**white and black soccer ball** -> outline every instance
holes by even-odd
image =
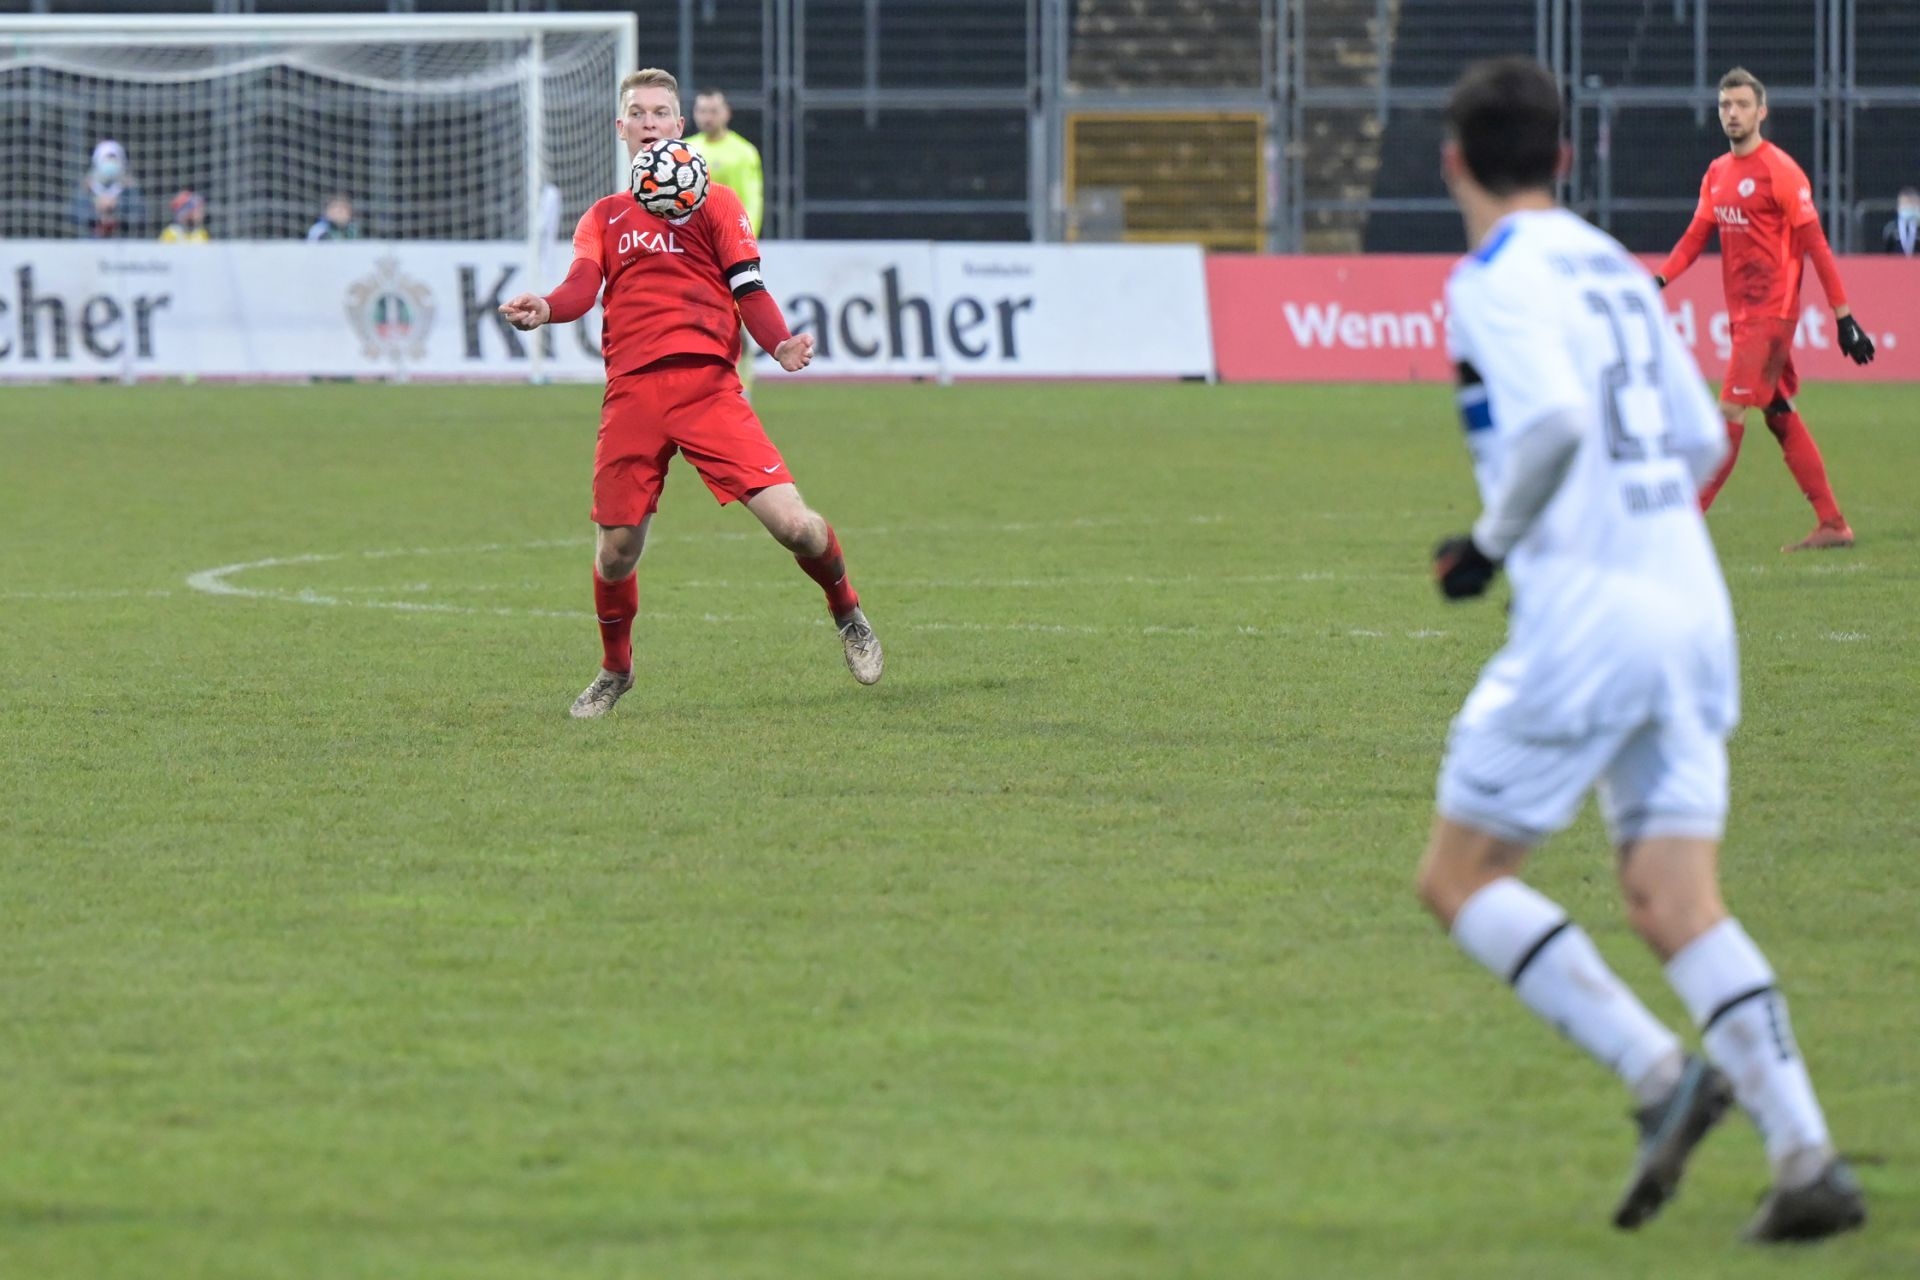
[[[661,139],[650,144],[634,157],[631,172],[631,190],[638,203],[649,212],[666,219],[684,219],[698,210],[706,199],[709,187],[709,171],[705,159],[682,139]]]

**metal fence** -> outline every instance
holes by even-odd
[[[1842,250],[1873,247],[1898,187],[1920,180],[1920,7],[1909,0],[981,0],[940,4],[847,0],[753,0],[768,31],[757,96],[775,156],[776,226],[784,234],[956,234],[1034,238],[1198,239],[1216,248],[1436,250],[1457,246],[1458,223],[1437,174],[1446,92],[1466,61],[1498,52],[1529,52],[1551,67],[1565,87],[1575,161],[1563,195],[1569,204],[1640,249],[1666,248],[1686,224],[1705,165],[1724,148],[1714,109],[1719,74],[1744,63],[1770,83],[1770,133],[1809,170],[1832,238]],[[707,33],[747,16],[712,0],[678,0],[683,64],[699,69]],[[837,189],[849,163],[905,178],[892,186],[852,179],[856,196]],[[933,112],[945,125],[888,132],[886,124]]]
[[[1841,249],[1873,248],[1899,187],[1920,182],[1920,5],[1911,0],[638,0],[644,61],[672,67],[690,89],[712,85],[729,92],[739,131],[761,145],[767,165],[769,230],[782,237],[1197,240],[1219,249],[1440,251],[1458,247],[1459,226],[1437,174],[1446,90],[1468,60],[1504,52],[1530,53],[1552,67],[1565,87],[1575,162],[1563,194],[1567,202],[1638,249],[1665,249],[1685,226],[1704,167],[1724,146],[1713,109],[1720,72],[1744,63],[1770,85],[1770,132],[1811,174],[1830,236]],[[608,9],[610,0],[205,0],[166,8],[226,12]],[[137,0],[0,0],[0,11],[153,10]]]

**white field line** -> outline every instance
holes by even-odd
[[[858,582],[862,588],[950,590],[1060,590],[1122,586],[1195,587],[1214,585],[1268,585],[1290,583],[1394,581],[1426,578],[1419,572],[1353,574],[1324,572],[1207,576],[1080,575],[1045,578],[1006,578],[900,579],[861,574]],[[332,587],[330,593],[342,595],[375,595],[401,593],[478,594],[551,590],[554,583],[523,580],[516,582],[469,583],[417,581],[380,586]],[[791,583],[782,575],[754,580],[649,578],[644,585],[649,590],[680,589],[741,591],[745,590],[791,590]]]
[[[585,622],[595,617],[590,611],[456,603],[445,601],[391,598],[394,594],[463,593],[467,595],[550,589],[550,583],[437,584],[420,580],[382,587],[356,586],[286,589],[248,585],[234,580],[241,575],[265,570],[351,561],[586,548],[591,538],[573,537],[446,547],[413,547],[267,557],[197,571],[186,576],[186,587],[201,594],[313,606],[367,609],[415,614],[548,618]],[[1163,587],[1401,581],[1424,576],[1417,572],[1355,574],[1327,571],[1218,576],[1095,575],[1022,578],[871,579],[872,586],[893,589],[958,590],[1058,590],[1134,586]],[[894,624],[899,629],[927,632],[1013,632],[1068,635],[1209,636],[1224,635],[1250,637],[1325,634],[1322,628],[1281,625],[1084,625],[1029,621],[1001,623],[929,620]],[[846,531],[851,535],[1005,532],[1137,526],[1155,521],[1114,517],[996,524],[917,525],[895,529],[882,526]],[[104,590],[0,593],[3,600],[73,600],[171,596],[172,591]],[[741,616],[711,612],[683,613],[642,608],[644,620],[728,625],[779,622],[779,618]],[[794,589],[790,581],[704,579],[660,582],[656,586],[703,590]],[[657,541],[760,540],[763,531],[654,535]],[[1410,640],[1445,639],[1449,631],[1423,628],[1398,633]],[[1390,638],[1394,632],[1358,627],[1346,631],[1350,638]],[[1861,632],[1822,632],[1829,642],[1854,642],[1868,638]],[[1224,523],[1223,516],[1199,515],[1182,522],[1197,525]],[[1856,572],[1867,567],[1856,562],[1815,571]],[[1349,513],[1323,512],[1317,518],[1344,519]],[[1447,513],[1402,512],[1406,518],[1435,516]],[[818,617],[811,625],[829,625]]]
[[[346,553],[321,553],[261,558],[195,572],[186,578],[188,588],[206,594],[313,606],[369,609],[418,614],[554,618],[576,621],[592,619],[588,611],[452,604],[446,602],[386,598],[395,590],[418,594],[436,589],[432,583],[416,582],[385,588],[282,589],[245,585],[233,580],[241,574],[262,570],[342,562],[349,559],[376,560],[418,555],[479,554],[501,551],[584,545],[584,540],[542,541],[518,544],[483,544],[461,548],[398,548]],[[1252,636],[1290,634],[1299,629],[1246,626],[1216,627],[1149,625],[1126,627],[1025,622],[999,623],[923,621],[902,624],[910,631],[1009,632],[1091,635],[1116,634],[1195,636],[1213,634]],[[1192,586],[1211,582],[1264,583],[1336,580],[1337,576],[1319,572],[1306,574],[1237,575],[1214,580],[1195,576],[1158,578],[1135,575],[1094,576],[1083,579],[1023,579],[919,580],[918,585],[933,589],[1017,587],[1026,588],[1128,585]],[[644,609],[642,617],[657,621],[696,621],[711,624],[733,624],[749,621],[736,616],[711,613],[693,615]],[[707,589],[792,585],[758,581],[743,583],[710,580],[672,584]],[[508,584],[488,584],[487,589],[497,591]]]
[[[173,590],[108,589],[82,590],[0,592],[0,600],[44,601],[94,600],[141,598],[168,598],[175,594]]]

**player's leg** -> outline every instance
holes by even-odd
[[[1700,496],[1701,510],[1707,511],[1730,476],[1738,458],[1743,441],[1747,409],[1767,403],[1761,387],[1768,353],[1764,333],[1757,333],[1751,325],[1735,326],[1732,335],[1732,349],[1721,389],[1719,407],[1726,425],[1729,443],[1728,453],[1718,470],[1702,489]]]
[[[1798,390],[1797,374],[1790,357],[1791,336],[1781,341],[1781,367],[1775,395],[1765,408],[1766,425],[1779,443],[1788,468],[1816,514],[1817,526],[1804,540],[1781,548],[1786,552],[1852,547],[1855,538],[1835,499],[1819,449],[1792,401]]]
[[[837,536],[829,523],[801,499],[792,476],[739,387],[733,368],[716,364],[689,371],[706,381],[707,394],[672,425],[673,440],[721,503],[741,501],[780,544],[792,552],[801,569],[821,587],[841,639],[848,667],[859,683],[877,683],[884,669],[884,652],[852,586]]]
[[[1418,877],[1418,896],[1462,950],[1508,984],[1524,1004],[1615,1073],[1643,1104],[1668,1096],[1685,1069],[1680,1042],[1611,971],[1588,936],[1562,908],[1517,878],[1529,850],[1570,822],[1609,755],[1610,742],[1604,739],[1570,744],[1533,742],[1497,729],[1456,721],[1440,774],[1437,815]]]
[[[569,708],[575,719],[604,716],[633,685],[632,630],[638,607],[637,567],[673,448],[658,428],[648,374],[613,378],[607,389],[595,458],[592,517],[596,525],[593,595],[603,649],[602,667]]]
[[[1666,966],[1667,976],[1701,1030],[1706,1051],[1763,1134],[1775,1188],[1749,1232],[1756,1240],[1841,1231],[1864,1221],[1864,1206],[1851,1173],[1834,1153],[1824,1117],[1788,1024],[1786,1008],[1766,959],[1723,905],[1716,870],[1727,795],[1726,754],[1721,734],[1685,720],[1648,726],[1626,743],[1600,785],[1602,809],[1620,852],[1620,877],[1632,926]]]
[[[1729,478],[1738,458],[1743,440],[1745,427],[1745,410],[1743,406],[1729,404],[1723,401],[1720,406],[1725,423],[1729,444],[1728,452],[1720,467],[1702,489],[1699,498],[1701,509],[1704,513],[1709,510],[1718,494]]]
[[[597,526],[593,586],[596,618],[604,648],[600,671],[569,707],[573,718],[597,718],[606,714],[633,685],[632,629],[638,610],[638,584],[636,570],[652,515],[647,516],[637,525]]]
[[[821,587],[843,644],[843,652],[850,670],[862,684],[875,684],[884,672],[884,651],[862,608],[847,572],[844,555],[833,527],[803,501],[795,485],[789,482],[758,490],[749,497],[746,505],[772,536],[792,553],[800,568]]]

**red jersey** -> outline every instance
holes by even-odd
[[[728,271],[761,255],[742,204],[732,189],[714,184],[701,207],[687,219],[670,221],[646,212],[628,192],[605,196],[588,209],[577,225],[573,243],[575,258],[595,263],[603,279],[603,353],[609,377],[624,375],[671,355],[711,355],[735,364],[740,356],[740,324]]]
[[[1693,222],[1704,243],[1704,222],[1719,231],[1725,296],[1731,320],[1736,324],[1747,319],[1797,319],[1804,258],[1794,245],[1794,230],[1818,218],[1808,178],[1793,159],[1772,143],[1764,140],[1754,152],[1742,158],[1729,152],[1713,161],[1703,179]]]

